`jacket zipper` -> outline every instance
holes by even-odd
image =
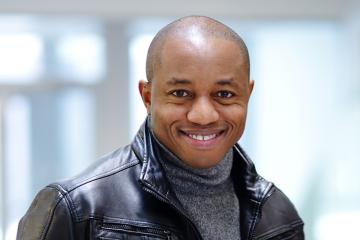
[[[101,228],[116,231],[127,231],[137,233],[142,233],[160,236],[166,239],[171,239],[170,236],[171,235],[170,231],[166,230],[159,229],[155,228],[145,227],[141,227],[128,224],[120,224],[104,223]]]
[[[200,234],[198,230],[195,226],[193,222],[189,219],[190,218],[179,209],[169,201],[161,196],[156,192],[151,189],[146,185],[143,182],[143,189],[147,192],[151,194],[159,200],[169,205],[184,217],[189,223],[192,228],[196,234],[197,235],[197,239],[202,240],[204,240],[203,239]]]

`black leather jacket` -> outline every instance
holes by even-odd
[[[154,140],[145,124],[139,131],[132,144],[120,149],[105,157],[85,172],[73,179],[49,185],[39,192],[26,214],[19,223],[17,239],[36,239],[57,240],[74,239],[78,240],[89,239],[101,239],[105,240],[120,239],[176,239],[189,240],[202,239],[196,227],[187,215],[172,190],[157,159],[159,153],[153,151]],[[271,183],[265,180],[257,174],[254,165],[239,145],[234,145],[234,165],[231,173],[240,202],[241,214],[241,240],[289,239],[296,240],[304,239],[303,228],[303,223],[292,204],[284,194]]]

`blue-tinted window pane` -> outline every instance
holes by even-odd
[[[58,77],[65,79],[89,83],[97,82],[103,78],[105,73],[105,45],[104,40],[101,36],[94,34],[76,34],[59,37],[56,43],[55,48],[56,74]]]
[[[30,160],[31,156],[30,135],[30,110],[31,112],[29,101],[25,98],[20,96],[16,96],[9,99],[4,110],[4,124],[5,146],[4,150],[5,154],[4,171],[4,198],[3,198],[5,209],[4,207],[5,229],[6,240],[15,239],[16,235],[18,221],[27,209],[30,199],[30,191],[31,179],[30,172],[31,164]]]
[[[59,103],[59,128],[61,152],[61,161],[62,163],[61,176],[66,177],[72,176],[78,173],[90,164],[95,159],[95,124],[94,99],[92,94],[86,90],[74,88],[75,89],[68,90],[60,94]]]
[[[41,39],[38,35],[29,33],[0,33],[0,83],[32,83],[39,77],[42,72],[43,68],[43,43]]]

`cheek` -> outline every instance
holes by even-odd
[[[158,116],[162,118],[170,119],[174,119],[178,118],[182,115],[183,115],[185,111],[184,110],[182,107],[178,107],[173,105],[167,104],[160,104],[158,105],[153,105],[152,112],[152,114]]]
[[[180,106],[172,104],[153,104],[151,107],[151,117],[156,125],[159,129],[159,130],[163,131],[173,125],[173,124],[183,120],[186,116],[186,109],[184,106]]]
[[[224,120],[233,126],[233,128],[238,129],[243,129],[245,124],[246,119],[247,111],[246,107],[245,107],[237,105],[235,106],[230,106],[222,111],[222,115]]]

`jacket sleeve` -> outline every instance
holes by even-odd
[[[279,190],[276,187],[274,191],[271,195],[268,200],[264,203],[261,214],[260,219],[257,224],[255,228],[255,239],[265,239],[280,240],[284,239],[289,240],[304,240],[304,236],[303,227],[304,223],[298,214],[294,206],[284,193]]]
[[[25,215],[20,221],[17,234],[17,240],[41,240],[74,239],[73,232],[73,222],[69,208],[66,199],[56,188],[47,187],[40,191],[32,203],[29,209]]]

